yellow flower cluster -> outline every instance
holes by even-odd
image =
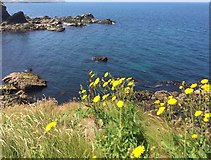
[[[143,154],[145,150],[145,147],[143,146],[139,146],[135,148],[132,153],[131,158],[138,158],[142,155],[140,154]]]
[[[127,78],[121,77],[123,78],[113,78],[109,72],[105,72],[102,78],[97,77],[97,75],[91,71],[89,73],[90,79],[89,90],[90,95],[88,95],[86,90],[81,87],[81,92],[80,92],[82,101],[83,100],[85,100],[88,102],[98,103],[99,102],[102,100],[102,105],[105,106],[106,106],[107,102],[106,101],[112,100],[110,101],[115,101],[118,99],[123,99],[124,97],[125,96],[132,95],[134,83],[134,81],[131,77]],[[117,106],[121,108],[124,104],[124,102],[120,100],[116,103],[118,105]],[[91,96],[92,97],[91,100],[89,100]],[[94,97],[92,96],[95,95]]]
[[[50,131],[52,128],[56,126],[57,122],[54,121],[48,124],[47,125],[45,129],[46,132]]]

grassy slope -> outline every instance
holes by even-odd
[[[94,120],[91,118],[83,120],[83,117],[79,113],[81,108],[85,110],[85,107],[78,103],[67,103],[59,106],[52,100],[45,101],[42,101],[30,106],[28,105],[18,106],[2,109],[2,126],[1,128],[3,136],[3,157],[21,157],[46,158],[57,157],[61,158],[76,157],[91,157],[96,154],[99,157],[103,156],[100,149],[95,148],[94,145],[95,141],[92,134],[97,127],[93,126]],[[164,158],[169,156],[162,148],[162,142],[173,145],[171,133],[167,130],[167,126],[160,118],[152,116],[147,113],[142,114],[140,110],[141,123],[143,127],[143,131],[146,139],[151,147],[149,149],[150,157],[160,157]],[[57,124],[56,128],[45,134],[45,128],[48,123],[57,120]]]

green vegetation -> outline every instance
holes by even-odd
[[[3,157],[8,158],[208,158],[211,152],[210,148],[211,140],[209,126],[209,122],[211,115],[209,108],[209,103],[211,86],[208,83],[208,79],[203,79],[200,84],[192,84],[189,88],[185,88],[183,83],[180,88],[184,95],[182,101],[176,97],[169,96],[163,100],[156,100],[153,105],[154,110],[145,109],[146,106],[135,98],[135,94],[133,89],[134,81],[132,78],[114,78],[107,71],[102,78],[90,71],[90,83],[87,91],[81,86],[80,96],[82,101],[79,103],[74,102],[68,103],[58,106],[56,102],[51,99],[38,102],[34,104],[28,105],[10,107],[2,109],[2,127],[1,125],[2,137]]]

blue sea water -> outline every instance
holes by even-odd
[[[48,81],[48,87],[34,94],[40,98],[43,94],[47,97],[54,97],[61,102],[65,102],[78,95],[80,84],[87,85],[88,81],[87,71],[92,70],[100,75],[107,71],[111,72],[113,76],[131,76],[141,82],[139,85],[143,88],[142,83],[147,82],[152,83],[156,81],[183,80],[192,82],[208,76],[209,68],[209,30],[208,32],[209,7],[209,3],[6,3],[8,11],[12,14],[20,10],[24,11],[27,16],[34,17],[48,15],[53,17],[58,16],[78,15],[86,13],[92,13],[96,18],[101,19],[111,18],[117,22],[115,25],[100,25],[94,24],[81,28],[67,27],[64,32],[58,33],[47,31],[38,31],[23,33],[2,33],[3,48],[3,76],[15,71],[22,71],[28,68],[33,68],[33,72],[38,74],[43,78]],[[107,55],[109,59],[107,63],[99,63],[91,61],[91,57],[97,55]]]

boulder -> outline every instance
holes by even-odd
[[[92,57],[92,59],[93,61],[106,62],[108,61],[108,58],[105,56],[96,56]]]
[[[16,88],[20,90],[28,91],[32,91],[34,89],[42,88],[47,86],[47,82],[39,78],[39,76],[30,72],[14,72],[9,75],[3,78],[2,81],[4,82],[12,85]]]
[[[20,11],[16,13],[11,16],[7,19],[7,23],[10,24],[23,23],[27,23],[28,22],[25,17],[23,12],[21,11]]]
[[[0,2],[0,4],[2,15],[2,21],[1,19],[0,23],[7,20],[10,16],[11,15],[7,12],[6,7],[3,3]]]

